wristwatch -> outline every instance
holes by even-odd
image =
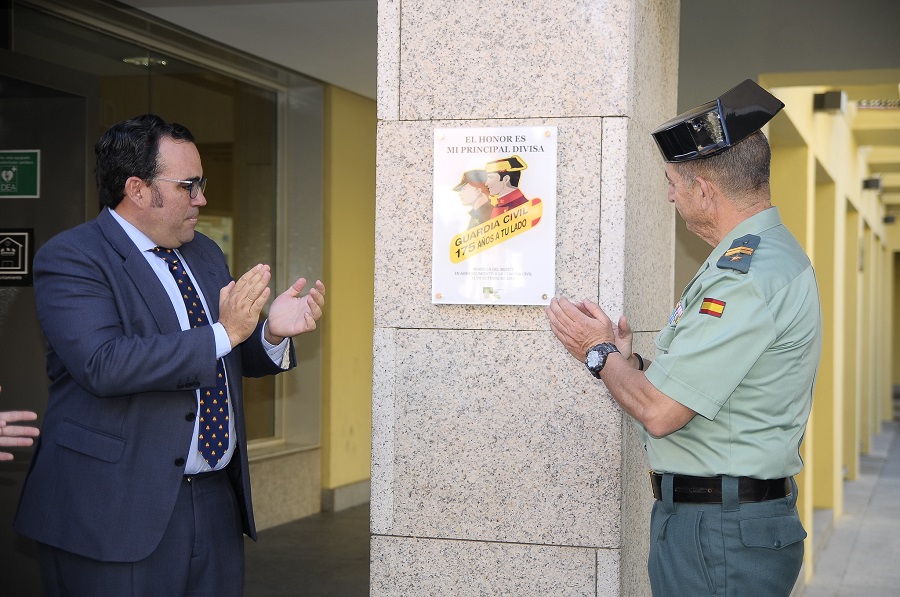
[[[595,345],[588,350],[586,355],[585,364],[587,368],[595,378],[600,379],[600,373],[605,365],[608,355],[614,352],[620,352],[614,343],[606,342]]]

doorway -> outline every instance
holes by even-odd
[[[25,234],[31,247],[38,246],[59,232],[84,221],[86,206],[86,174],[87,148],[85,142],[89,106],[97,102],[91,91],[91,81],[73,72],[4,52],[0,53],[0,65],[4,74],[0,76],[0,144],[2,149],[36,150],[38,158],[40,184],[38,197],[0,198],[0,234]],[[4,410],[34,410],[42,417],[47,395],[44,366],[44,343],[35,311],[33,291],[29,276],[0,281],[0,336],[4,343],[0,365],[0,407]],[[15,535],[11,523],[32,449],[13,450],[16,459],[0,468],[0,512],[7,524],[0,525],[0,576],[15,584],[13,594],[40,594],[35,544]],[[33,253],[29,250],[23,268],[30,273],[30,258]]]

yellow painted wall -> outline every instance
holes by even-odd
[[[327,308],[321,322],[323,339],[322,378],[322,488],[331,489],[370,479],[371,423],[374,261],[371,250],[374,246],[376,130],[376,105],[374,101],[333,86],[326,86],[324,98],[324,279],[327,289]]]

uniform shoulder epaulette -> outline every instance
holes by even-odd
[[[760,243],[760,237],[753,235],[745,235],[733,241],[730,249],[725,252],[720,258],[717,263],[717,267],[721,269],[732,269],[745,274],[749,271],[750,264],[753,253]]]

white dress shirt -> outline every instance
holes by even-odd
[[[190,329],[186,307],[177,284],[168,269],[168,265],[152,251],[157,246],[148,237],[114,211],[110,210],[111,214],[142,253],[165,289],[175,310],[182,330]],[[198,449],[199,421],[199,390],[197,390],[197,408],[193,438],[186,460],[185,475],[213,471]],[[266,340],[263,328],[261,332],[263,345],[273,362],[286,370],[288,339],[286,338],[278,345],[273,345]],[[222,358],[231,352],[231,346],[224,326],[218,322],[210,322],[215,336],[217,358]],[[217,463],[215,470],[220,470],[229,463],[235,448],[236,442],[232,401],[229,398],[229,445],[226,452]],[[210,313],[206,300],[190,269],[189,265],[177,249],[174,249],[196,287],[206,313]]]

